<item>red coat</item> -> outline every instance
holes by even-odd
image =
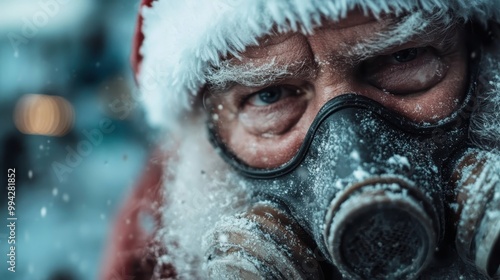
[[[174,269],[169,265],[158,265],[158,258],[167,252],[165,248],[158,239],[156,233],[163,225],[159,208],[163,203],[162,187],[163,183],[163,157],[160,152],[155,152],[151,158],[137,185],[118,213],[112,234],[108,238],[108,244],[100,279],[111,280],[123,280],[162,279],[175,278]],[[131,55],[131,61],[134,72],[138,73],[142,57],[139,50],[144,38],[142,31],[142,18],[139,13]],[[155,223],[153,232],[146,232],[141,226],[139,217],[144,214],[152,216]],[[140,9],[145,6],[150,6],[154,0],[141,0]]]

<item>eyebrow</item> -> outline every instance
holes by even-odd
[[[316,70],[304,61],[300,61],[288,63],[277,62],[275,57],[270,62],[258,65],[252,63],[238,64],[232,64],[230,60],[222,62],[219,66],[211,68],[205,77],[208,84],[208,90],[213,93],[221,92],[225,92],[235,85],[241,85],[247,87],[262,87],[277,83],[287,79],[313,79],[316,75]]]
[[[401,17],[391,20],[387,28],[375,33],[375,36],[362,40],[354,45],[349,47],[347,52],[343,55],[350,58],[351,63],[355,64],[380,54],[387,50],[406,43],[417,37],[421,44],[428,44],[440,38],[444,41],[451,39],[448,35],[447,37],[445,32],[454,26],[450,17],[446,14],[441,14],[431,17],[428,14],[418,11],[411,14],[407,14]]]
[[[338,53],[337,56],[341,56],[350,63],[355,64],[378,55],[396,46],[404,44],[417,37],[421,43],[426,44],[440,38],[444,41],[451,38],[443,36],[446,31],[453,26],[449,17],[445,14],[440,15],[429,18],[429,14],[424,13],[420,11],[413,12],[391,20],[390,19],[387,26],[372,36],[355,43],[354,46],[346,44],[344,47],[347,51],[343,53]],[[205,76],[208,91],[212,93],[221,93],[226,92],[235,85],[241,85],[247,87],[262,87],[271,85],[287,79],[315,79],[318,69],[313,65],[304,61],[300,62],[284,63],[276,62],[276,57],[267,63],[256,65],[252,63],[234,64],[234,58],[223,61],[217,66],[211,67],[208,71]]]

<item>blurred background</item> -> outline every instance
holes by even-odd
[[[103,258],[104,249],[118,209],[138,178],[154,142],[155,134],[145,124],[129,63],[132,37],[139,5],[138,0],[25,0],[9,1],[1,0],[0,8],[0,170],[6,186],[8,168],[16,168],[16,273],[7,271],[8,229],[5,225],[0,227],[0,279],[97,279]],[[7,224],[7,190],[4,186],[1,191],[0,218],[3,224]]]

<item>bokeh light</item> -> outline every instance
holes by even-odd
[[[19,131],[25,134],[52,136],[63,136],[69,132],[74,122],[74,111],[72,106],[67,100],[62,97],[56,96],[37,94],[26,94],[18,101],[14,112],[14,121],[16,126]]]

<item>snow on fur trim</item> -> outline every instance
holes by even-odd
[[[453,13],[457,18],[468,19],[475,18],[484,24],[491,19],[498,21],[500,17],[500,1],[496,0],[400,0],[396,1],[384,0],[187,0],[181,1],[167,0],[159,0],[152,3],[152,7],[142,8],[144,41],[139,53],[143,56],[141,71],[137,75],[150,125],[171,129],[181,124],[180,118],[191,106],[193,98],[205,83],[207,70],[212,66],[217,66],[220,62],[220,58],[230,54],[236,56],[248,46],[257,44],[257,39],[275,28],[282,32],[291,30],[310,33],[314,27],[319,25],[322,18],[338,20],[346,16],[347,12],[357,7],[366,13],[370,12],[376,15],[387,12],[398,14],[417,9],[429,12],[437,11]]]

